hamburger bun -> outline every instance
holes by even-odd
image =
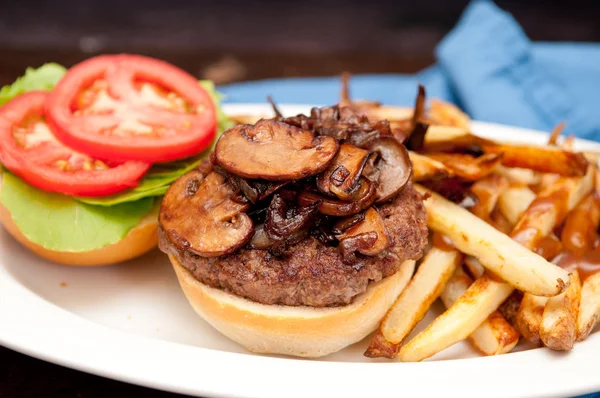
[[[252,352],[267,354],[279,354],[304,357],[320,357],[340,350],[363,339],[377,328],[381,320],[403,290],[413,275],[415,265],[415,261],[404,261],[396,273],[376,283],[370,283],[366,291],[355,298],[352,303],[344,306],[323,308],[268,305],[257,303],[216,288],[210,287],[198,281],[173,255],[168,254],[184,293],[194,309],[200,316],[220,332]]]
[[[140,220],[139,224],[128,232],[122,240],[99,249],[85,252],[72,252],[51,250],[43,247],[31,241],[22,233],[14,222],[8,210],[0,202],[0,221],[8,232],[19,242],[34,253],[47,260],[60,264],[76,266],[96,266],[114,264],[134,258],[146,253],[156,247],[158,242],[157,231],[159,205],[155,205],[151,212]],[[0,172],[0,193],[2,188],[1,178],[2,174]]]

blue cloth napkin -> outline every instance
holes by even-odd
[[[375,100],[388,104],[413,105],[417,83],[425,84],[429,97],[438,97],[458,104],[475,119],[548,131],[561,121],[567,121],[567,132],[584,138],[600,140],[600,106],[597,93],[600,88],[600,44],[532,43],[512,16],[500,9],[492,1],[474,1],[466,9],[457,25],[442,41],[436,49],[437,64],[415,75],[365,75],[353,76],[350,87],[353,98]],[[327,105],[338,101],[340,85],[338,76],[321,78],[300,78],[267,80],[234,84],[218,87],[227,96],[226,102],[265,102],[266,95],[270,95],[279,103]]]

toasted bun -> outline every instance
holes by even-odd
[[[0,221],[11,235],[24,246],[41,257],[53,262],[67,265],[82,266],[96,266],[112,264],[128,260],[144,254],[157,246],[158,240],[157,233],[158,215],[159,205],[155,206],[151,213],[141,219],[139,225],[130,230],[126,236],[120,241],[102,248],[85,252],[67,252],[50,250],[30,241],[19,229],[14,222],[8,210],[0,203]],[[0,191],[1,189],[1,173],[0,175]]]
[[[203,284],[184,268],[174,256],[169,256],[183,290],[195,311],[210,324],[223,334],[253,352],[259,353],[280,354],[304,357],[320,357],[337,351],[361,340],[376,329],[381,320],[413,276],[415,261],[405,261],[397,273],[376,283],[371,283],[366,292],[360,295],[350,304],[345,306],[322,308],[285,306],[260,304]]]

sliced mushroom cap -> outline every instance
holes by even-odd
[[[318,202],[318,211],[322,214],[334,216],[346,216],[353,215],[360,212],[371,205],[376,200],[376,184],[363,177],[359,181],[357,188],[352,193],[352,201],[335,200],[313,191],[305,191],[299,194],[297,200],[300,206],[308,206]]]
[[[285,123],[273,120],[261,120],[254,125],[240,125],[227,130],[220,138],[215,147],[215,159],[218,164],[231,173],[247,178],[256,179],[260,178],[271,181],[294,180],[300,179],[317,174],[326,169],[337,153],[339,146],[336,140],[330,137],[322,136],[317,136],[312,132],[295,127]]]
[[[376,178],[377,184],[377,203],[382,203],[387,201],[396,196],[408,182],[412,173],[412,166],[407,149],[395,139],[391,137],[381,137],[381,139],[373,142],[370,147],[371,151],[379,155],[372,169],[378,173],[377,177],[366,175],[371,179]]]
[[[163,200],[159,218],[161,226],[172,243],[180,250],[187,250],[204,257],[214,257],[231,253],[246,244],[253,234],[253,223],[249,216],[243,212],[248,209],[248,204],[232,200],[237,196],[237,192],[233,189],[224,176],[216,172],[212,172],[206,176],[197,169],[183,176],[170,187]]]
[[[347,239],[355,238],[361,236],[361,244],[357,251],[365,255],[373,256],[378,254],[388,248],[391,242],[386,230],[385,224],[383,219],[379,213],[375,208],[371,207],[365,212],[365,219],[345,231],[341,234],[337,236],[340,241],[340,246]],[[376,239],[369,248],[364,246],[365,241],[372,241],[370,233],[376,233]],[[355,246],[357,246],[356,238],[349,242],[350,243]]]
[[[333,161],[325,171],[317,177],[317,186],[324,194],[333,194],[343,200],[349,200],[352,192],[355,189],[364,168],[369,155],[369,151],[345,143],[340,146],[339,151]]]

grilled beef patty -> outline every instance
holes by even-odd
[[[420,196],[409,183],[396,198],[378,208],[391,240],[391,246],[375,257],[358,255],[353,265],[344,262],[339,249],[325,244],[311,236],[288,247],[282,256],[274,256],[267,250],[252,249],[245,247],[232,254],[211,258],[201,257],[191,252],[179,249],[169,241],[163,230],[159,227],[159,246],[161,250],[172,255],[201,282],[212,287],[221,289],[259,303],[298,306],[324,307],[346,305],[366,290],[369,283],[378,281],[397,272],[403,261],[419,259],[427,242],[426,213]]]

